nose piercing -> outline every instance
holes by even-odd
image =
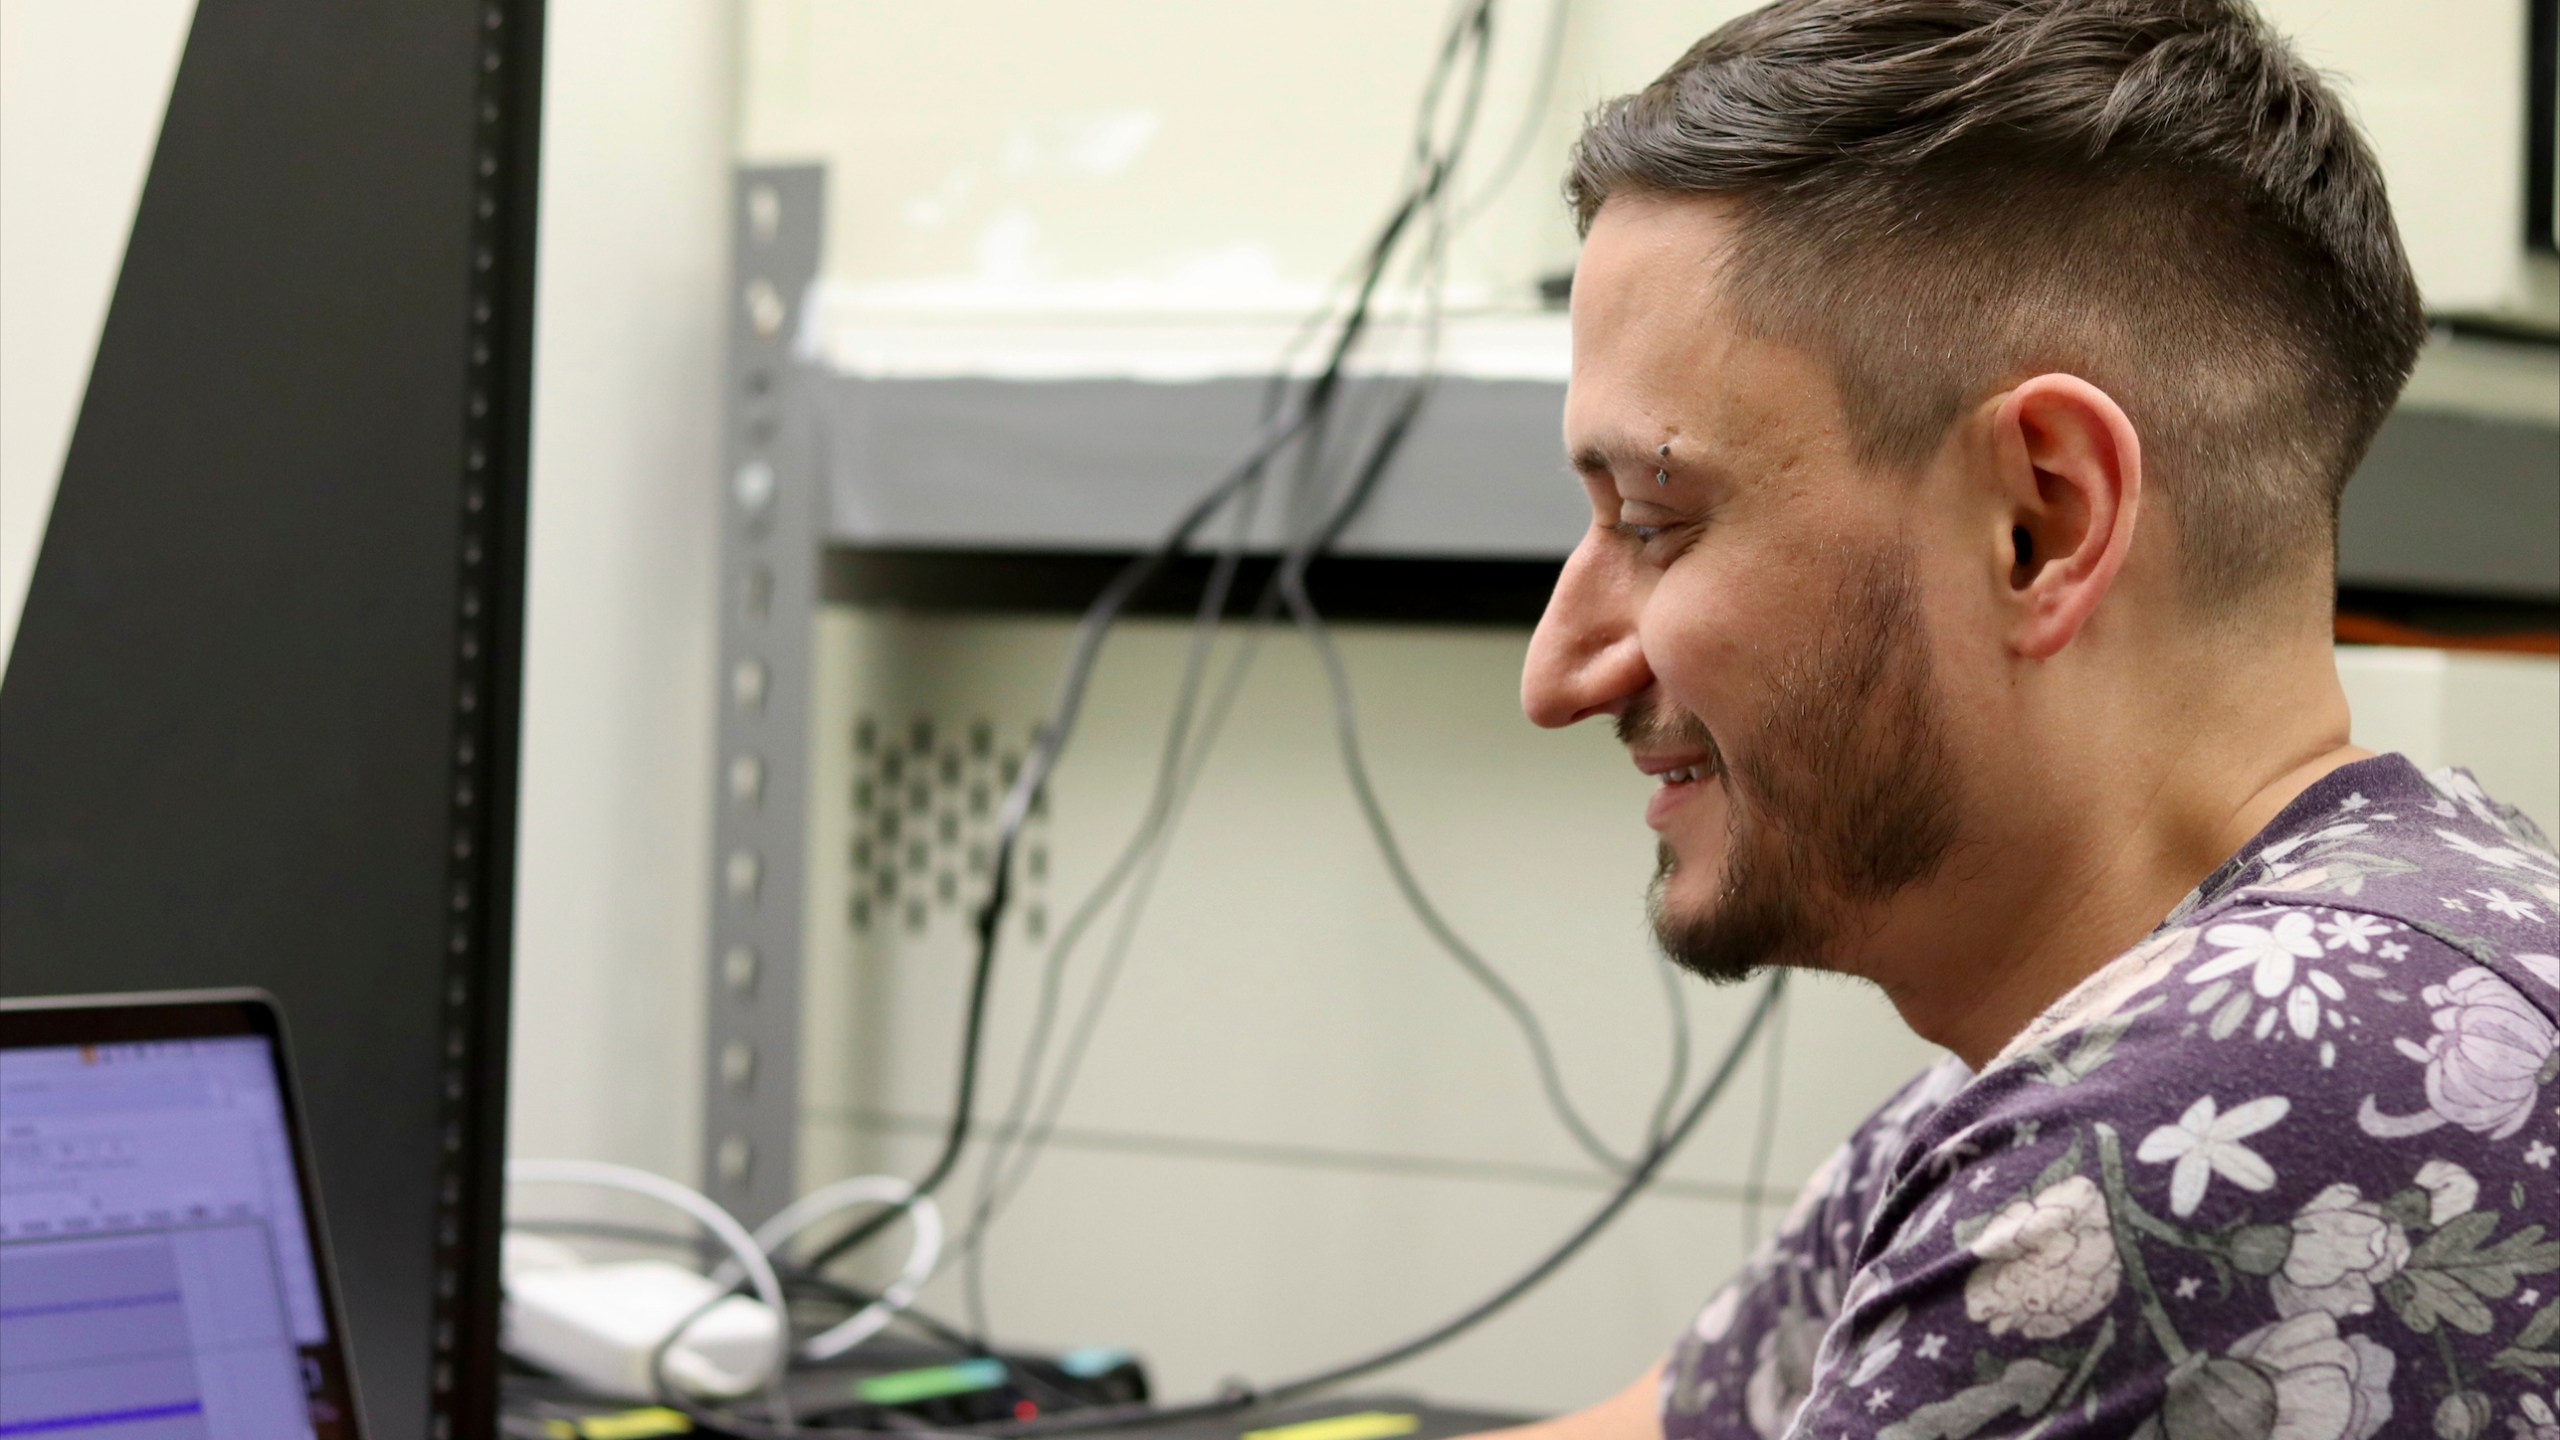
[[[1658,469],[1656,477],[1657,484],[1661,486],[1667,486],[1669,477],[1666,469]],[[1670,447],[1667,443],[1660,446],[1658,450],[1658,456],[1666,460],[1670,453]]]

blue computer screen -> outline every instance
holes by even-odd
[[[328,1321],[270,1042],[255,1035],[0,1051],[0,1437],[44,1435],[69,1440],[330,1440],[344,1433],[346,1400],[330,1377]]]

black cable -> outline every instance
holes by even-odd
[[[1504,154],[1487,180],[1459,206],[1451,227],[1462,228],[1488,208],[1532,152],[1561,68],[1562,41],[1571,0],[1551,0],[1546,31],[1542,42],[1537,79],[1518,128]]]
[[[962,1056],[950,1123],[942,1148],[914,1187],[914,1198],[934,1193],[956,1167],[970,1135],[988,999],[1003,914],[1010,896],[1011,860],[1023,826],[1073,728],[1101,641],[1130,599],[1187,546],[1192,535],[1256,477],[1280,447],[1320,420],[1338,395],[1346,361],[1366,331],[1376,290],[1408,225],[1440,194],[1451,168],[1445,159],[1425,166],[1423,177],[1403,198],[1373,240],[1357,292],[1323,370],[1309,384],[1296,409],[1266,425],[1262,437],[1230,473],[1187,512],[1155,549],[1127,564],[1087,611],[1049,716],[1000,814],[989,898],[979,911],[976,962],[963,1029]],[[1453,60],[1471,39],[1477,52],[1477,82],[1463,105],[1460,136],[1472,125],[1490,24],[1491,0],[1473,0],[1446,40],[1425,97],[1426,127]],[[906,1207],[902,1204],[874,1214],[818,1250],[809,1263],[820,1267],[881,1233]],[[1427,137],[1417,150],[1428,153]]]
[[[1125,1407],[1080,1411],[1019,1424],[991,1427],[989,1434],[1004,1437],[1046,1436],[1109,1428],[1137,1427],[1267,1405],[1281,1405],[1408,1360],[1456,1337],[1502,1310],[1561,1268],[1617,1217],[1712,1110],[1784,991],[1788,975],[1781,969],[1770,974],[1755,1004],[1718,1066],[1669,1132],[1647,1150],[1605,1201],[1585,1222],[1522,1274],[1461,1314],[1419,1335],[1354,1360],[1262,1387],[1240,1386],[1223,1395],[1186,1405],[1137,1409]]]
[[[1202,674],[1243,553],[1260,487],[1256,482],[1238,504],[1234,527],[1203,591],[1155,786],[1138,830],[1059,933],[1044,969],[1034,1022],[1000,1137],[1020,1137],[1055,1021],[1064,967],[1090,924],[1166,829],[1188,742]],[[969,1225],[959,1248],[964,1268],[964,1290],[972,1331],[984,1337],[988,1328],[978,1244],[997,1209],[1001,1167],[1015,1146],[1012,1138],[998,1138],[986,1158]]]
[[[980,1243],[1003,1196],[1015,1190],[1050,1132],[1125,952],[1131,930],[1151,883],[1177,806],[1173,795],[1184,786],[1181,746],[1198,691],[1205,644],[1223,607],[1224,584],[1214,582],[1195,622],[1195,637],[1158,776],[1142,823],[1062,931],[1046,966],[1030,1045],[1006,1131],[1022,1136],[1023,1161],[1008,1177],[1000,1173],[1004,1143],[991,1158],[970,1225],[959,1246],[968,1267],[973,1323],[985,1328],[979,1271]],[[1417,125],[1417,189],[1438,205],[1446,203],[1442,188],[1454,170],[1481,98],[1490,16],[1481,4],[1463,13],[1448,34]],[[1051,1087],[1040,1122],[1027,1128],[1023,1124],[1027,1101],[1053,1025],[1064,966],[1090,924],[1151,854],[1140,888],[1123,909],[1123,919]],[[1515,996],[1496,978],[1491,989],[1524,1026],[1533,1054],[1539,1058],[1550,1102],[1570,1131],[1579,1134],[1607,1168],[1621,1171],[1627,1163],[1598,1144],[1561,1088],[1543,1034]],[[1292,547],[1300,556],[1336,537],[1362,505],[1412,422],[1421,391],[1415,392],[1363,470],[1363,481],[1315,534]],[[1430,152],[1434,116],[1447,72],[1463,49],[1475,59],[1450,152],[1445,158]],[[1682,1085],[1683,1053],[1650,1133],[1658,1133]],[[1445,245],[1447,221],[1435,207],[1431,259],[1435,263]],[[1232,668],[1218,709],[1221,720],[1251,652]],[[1315,457],[1321,441],[1312,428],[1301,444],[1301,458],[1320,471]],[[1552,16],[1542,76],[1552,79],[1556,35]],[[1257,626],[1268,619],[1277,590],[1267,588],[1255,616]],[[1372,264],[1387,258],[1373,246]],[[1430,321],[1436,335],[1436,303]]]
[[[969,1227],[959,1245],[967,1271],[973,1323],[985,1331],[981,1244],[999,1203],[1017,1189],[1053,1127],[1125,953],[1135,916],[1143,908],[1172,818],[1173,763],[1197,693],[1199,653],[1197,641],[1185,674],[1177,714],[1145,820],[1078,909],[1053,949],[1044,977],[1030,1051],[1006,1130],[1021,1137],[1022,1163],[1008,1176],[998,1175],[1002,1155],[991,1155]],[[1048,1041],[1065,961],[1099,911],[1151,852],[1156,858],[1143,873],[1066,1050],[1039,1121],[1025,1129],[1023,1104]],[[1524,1001],[1471,949],[1462,944],[1422,894],[1407,870],[1397,875],[1408,902],[1524,1031],[1552,1110],[1606,1169],[1622,1171],[1629,1165],[1597,1140],[1565,1094],[1543,1031]],[[1302,579],[1307,560],[1339,535],[1373,490],[1427,398],[1428,379],[1416,382],[1399,414],[1375,445],[1356,486],[1325,525],[1292,550],[1292,569]],[[1671,1069],[1646,1132],[1648,1142],[1662,1135],[1687,1081],[1688,1039],[1684,993],[1668,965],[1662,967],[1672,1034]],[[1536,99],[1499,171],[1478,199],[1499,186],[1523,156],[1556,73],[1564,5],[1551,5]],[[1444,163],[1429,155],[1427,144],[1417,151],[1417,167],[1443,180],[1455,167],[1457,145]],[[1466,110],[1459,121],[1461,143],[1481,88],[1485,51],[1479,47]],[[1368,814],[1392,865],[1401,859],[1372,797]],[[1435,213],[1434,263],[1456,224]],[[1251,648],[1232,671],[1218,710],[1221,719]],[[1255,617],[1257,625],[1267,619],[1278,587],[1267,588]],[[1357,760],[1356,730],[1349,744],[1355,783],[1367,788]],[[1462,39],[1479,17],[1470,13],[1451,33]],[[1456,55],[1455,44],[1443,46],[1443,63]],[[1439,86],[1436,80],[1425,110],[1436,104]],[[1197,626],[1215,623],[1205,607]]]
[[[1135,872],[1138,887],[1124,907],[1121,926],[1106,952],[1037,1113],[1026,1126],[1022,1110],[1010,1113],[1007,1127],[1020,1138],[1011,1149],[1016,1158],[1011,1169],[997,1175],[956,1247],[973,1272],[983,1254],[983,1241],[1001,1207],[1018,1192],[1050,1140],[1128,952],[1136,915],[1143,909],[1160,867],[1172,820],[1179,815],[1209,751],[1233,707],[1259,637],[1258,628],[1276,608],[1276,588],[1266,587],[1264,605],[1258,607],[1255,632],[1249,632],[1244,647],[1231,663],[1198,741],[1187,761],[1164,830],[1123,852],[1131,860],[1146,857],[1146,867]],[[1044,979],[1041,1020],[1044,1027],[1054,1019],[1059,955],[1053,955],[1053,967]]]
[[[1557,1247],[1526,1272],[1466,1312],[1417,1337],[1360,1359],[1263,1388],[1265,1403],[1284,1403],[1396,1364],[1456,1337],[1503,1309],[1559,1269],[1608,1226],[1650,1181],[1714,1106],[1786,987],[1787,974],[1779,969],[1764,984],[1761,995],[1719,1065],[1672,1129],[1652,1145],[1604,1204]]]
[[[977,949],[963,1029],[962,1059],[950,1123],[941,1149],[906,1201],[879,1210],[815,1252],[808,1263],[819,1268],[882,1232],[919,1198],[933,1193],[957,1165],[970,1133],[989,994],[1002,921],[1010,896],[1012,861],[1022,828],[1078,715],[1102,637],[1124,608],[1188,544],[1192,536],[1258,474],[1271,455],[1306,426],[1309,411],[1303,406],[1268,423],[1242,460],[1183,515],[1156,548],[1126,564],[1087,611],[1051,712],[1001,811],[989,894],[976,917]]]
[[[994,860],[991,894],[977,917],[978,945],[963,1032],[963,1056],[951,1122],[938,1156],[906,1200],[882,1208],[818,1250],[802,1265],[813,1273],[887,1228],[947,1178],[967,1145],[999,928],[1008,895],[1012,854],[1033,802],[1077,713],[1103,634],[1130,600],[1225,504],[1257,477],[1270,456],[1306,426],[1304,408],[1267,422],[1242,459],[1177,521],[1157,548],[1125,565],[1087,611],[1051,714],[1005,802]],[[725,1295],[707,1301],[685,1317],[652,1349],[645,1371],[661,1401],[700,1421],[664,1370],[678,1340]]]
[[[1459,1315],[1418,1335],[1353,1360],[1263,1386],[1239,1384],[1214,1397],[1175,1405],[1098,1407],[969,1429],[910,1432],[824,1426],[768,1427],[679,1401],[670,1403],[701,1425],[754,1440],[814,1437],[818,1440],[908,1440],[920,1433],[946,1440],[1020,1440],[1109,1429],[1135,1429],[1289,1403],[1403,1362],[1456,1338],[1510,1305],[1570,1261],[1624,1211],[1713,1108],[1786,990],[1787,972],[1772,973],[1716,1068],[1670,1130],[1653,1144],[1585,1221],[1523,1273]]]

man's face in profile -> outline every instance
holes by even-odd
[[[1636,765],[1659,783],[1644,817],[1661,842],[1650,915],[1668,955],[1709,979],[1738,979],[1765,964],[1840,966],[1844,950],[1880,929],[1896,898],[1936,873],[1961,832],[1945,701],[1922,602],[1929,539],[1910,478],[1876,474],[1855,460],[1829,372],[1811,355],[1737,332],[1717,300],[1720,250],[1732,220],[1719,201],[1614,198],[1595,219],[1576,274],[1566,449],[1593,502],[1593,524],[1568,563],[1530,650],[1523,706],[1545,726],[1608,715]]]

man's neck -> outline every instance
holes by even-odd
[[[2070,793],[2053,798],[2046,824],[2020,824],[1955,860],[1904,924],[1889,924],[1861,949],[1871,963],[1854,967],[1884,988],[1915,1033],[1947,1048],[1977,1071],[2052,1003],[2156,928],[2179,901],[2271,824],[2287,805],[2331,771],[2371,754],[2348,743],[2346,709],[2331,668],[2308,694],[2295,690],[2294,724],[2245,750],[2202,746],[2198,739],[2264,723],[2263,714],[2153,729],[2149,746],[2128,738],[2058,778]]]

